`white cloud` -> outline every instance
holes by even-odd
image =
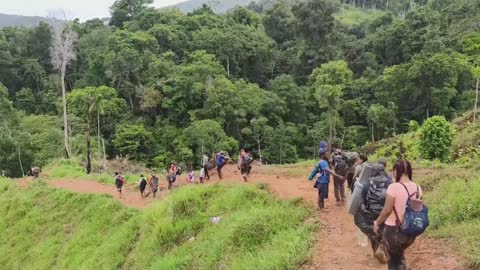
[[[109,8],[115,0],[0,0],[0,13],[33,16],[47,16],[50,10],[55,10],[62,9],[66,11],[74,18],[79,18],[83,21],[93,18],[109,16]],[[170,5],[185,1],[186,0],[154,0],[154,7],[161,7]]]

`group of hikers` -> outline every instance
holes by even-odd
[[[226,151],[215,152],[215,151],[210,159],[207,153],[202,154],[201,163],[199,174],[199,183],[203,184],[205,180],[209,180],[211,174],[210,170],[216,169],[220,181],[223,179],[222,169],[231,159]],[[159,190],[159,179],[156,173],[153,171],[148,179],[142,174],[138,183],[141,198],[148,197],[151,193],[154,198]],[[252,169],[253,158],[250,152],[247,148],[241,148],[240,150],[238,166],[244,182],[247,182]],[[172,189],[176,181],[178,176],[182,174],[182,168],[175,163],[171,163],[168,171],[166,177],[168,184],[168,190]],[[126,183],[125,179],[119,172],[115,172],[115,186],[119,195],[119,198],[122,198],[122,194],[123,188]],[[187,183],[195,183],[195,171],[191,169],[187,177]]]
[[[333,177],[334,191],[337,206],[346,203],[345,186],[346,181],[351,192],[348,205],[349,213],[353,214],[355,224],[368,238],[375,258],[384,263],[388,263],[388,270],[406,270],[407,268],[404,252],[428,226],[428,210],[421,201],[422,193],[421,187],[412,180],[412,166],[408,160],[400,160],[395,163],[391,175],[386,172],[387,160],[382,158],[376,162],[369,162],[366,156],[351,152],[344,152],[333,146],[331,151],[327,142],[321,141],[319,149],[319,155],[320,161],[316,164],[308,178],[310,180],[317,178],[314,187],[318,189],[318,206],[321,211],[328,211],[324,201],[328,198],[330,178]]]

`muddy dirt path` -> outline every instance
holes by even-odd
[[[370,247],[362,247],[357,244],[357,230],[351,215],[347,213],[346,206],[336,206],[332,185],[330,189],[329,200],[327,201],[328,211],[318,213],[322,226],[318,232],[312,260],[303,266],[301,270],[382,270],[387,269],[386,265],[381,264],[371,257]],[[423,237],[419,237],[413,246],[408,249],[406,257],[410,267],[414,270],[463,270],[460,258],[452,252],[444,242]],[[284,198],[294,198],[301,197],[313,207],[316,207],[317,191],[313,187],[313,182],[306,181],[306,177],[273,176],[262,173],[262,168],[256,167],[249,182],[253,183],[260,182],[268,183],[273,192]],[[229,182],[241,182],[241,178],[237,170],[231,167],[225,171]],[[305,167],[303,175],[308,175],[310,169]]]
[[[322,225],[316,236],[317,240],[313,252],[313,258],[300,268],[304,270],[385,270],[387,265],[382,265],[372,258],[369,247],[360,247],[357,243],[357,231],[353,221],[353,217],[347,213],[345,206],[336,206],[332,186],[327,204],[329,212],[318,212],[318,217]],[[461,258],[454,254],[443,241],[420,237],[407,252],[407,260],[412,270],[461,270]],[[271,168],[258,166],[254,168],[248,184],[257,183],[267,183],[273,192],[282,198],[303,198],[311,207],[316,207],[317,192],[312,186],[314,182],[307,181],[305,177],[283,175],[280,170],[273,173]],[[102,194],[108,194],[115,198],[125,205],[130,207],[141,208],[168,195],[165,181],[161,181],[162,190],[159,194],[159,198],[150,198],[142,199],[133,184],[126,188],[123,199],[119,199],[114,185],[106,185],[91,181],[71,180],[55,180],[48,183],[52,186],[76,192]],[[219,181],[217,175],[213,174],[207,184],[226,183],[244,184],[242,179],[236,167],[228,164],[224,169],[224,180]],[[186,185],[185,176],[180,176],[175,185]],[[295,175],[308,175],[310,168],[300,168],[302,172]]]

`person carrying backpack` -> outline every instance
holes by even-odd
[[[207,180],[209,180],[209,171],[211,164],[208,156],[206,152],[202,157],[202,167],[204,170],[204,178]]]
[[[325,205],[324,200],[328,198],[330,175],[331,173],[334,177],[338,177],[340,179],[345,179],[344,177],[336,174],[334,170],[330,169],[329,165],[329,161],[330,153],[328,150],[328,144],[323,140],[320,144],[319,155],[321,160],[316,164],[308,178],[309,181],[314,180],[315,176],[319,175],[314,186],[314,187],[318,189],[318,206],[320,210],[325,209]]]
[[[227,158],[224,151],[222,151],[216,155],[216,163],[217,171],[219,178],[219,180],[222,180],[222,169],[225,164],[226,164]]]
[[[406,160],[400,160],[394,165],[393,172],[393,176],[396,182],[390,185],[387,190],[385,205],[381,213],[374,223],[374,230],[378,235],[380,232],[380,226],[384,226],[382,234],[382,240],[385,244],[388,255],[388,270],[406,270],[407,268],[404,251],[415,242],[416,237],[425,231],[429,224],[428,217],[428,210],[422,203],[421,198],[423,193],[421,187],[412,180],[412,168],[410,163]]]
[[[125,183],[126,182],[124,178],[117,172],[115,172],[115,185],[119,194],[119,197],[121,200],[122,196],[122,190]]]
[[[246,149],[241,149],[240,154],[240,161],[239,168],[241,172],[241,174],[244,180],[244,182],[247,182],[248,181],[248,177],[251,171],[252,167],[251,165],[253,161],[253,158]]]
[[[141,178],[139,182],[139,188],[141,196],[141,198],[144,198],[145,197],[144,194],[147,184],[147,180],[145,178],[143,174],[139,176],[141,177]]]
[[[346,158],[339,149],[335,148],[334,147],[333,156],[333,163],[334,169],[336,174],[342,176],[342,178],[336,177],[334,175],[334,193],[336,200],[337,205],[340,205],[345,202],[345,181],[347,173],[347,163]]]
[[[173,186],[173,185],[176,181],[177,174],[178,175],[180,175],[180,171],[178,167],[177,167],[175,163],[171,163],[169,170],[169,174],[167,178],[168,182],[168,190],[171,190]]]
[[[363,187],[362,192],[362,202],[359,211],[354,217],[354,221],[356,225],[363,233],[367,235],[371,245],[374,256],[382,263],[386,263],[385,258],[385,254],[383,248],[379,250],[381,243],[381,237],[374,232],[373,228],[374,222],[379,216],[384,207],[386,195],[388,187],[392,182],[385,171],[384,165],[380,164],[373,164],[371,177],[368,180]]]
[[[158,192],[159,182],[159,180],[157,176],[156,177],[156,173],[152,173],[150,178],[149,180],[149,184],[153,194],[153,197],[156,197],[156,193]]]

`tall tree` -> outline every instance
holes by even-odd
[[[352,72],[345,61],[339,60],[341,61],[332,61],[322,65],[313,71],[310,77],[310,84],[314,92],[314,95],[320,107],[326,109],[328,114],[329,130],[329,138],[330,146],[334,138],[336,131],[335,129],[338,116],[338,111],[342,97],[344,93],[344,89],[351,83],[352,77]]]
[[[63,116],[64,126],[64,144],[67,158],[71,158],[71,150],[69,142],[68,123],[67,105],[66,96],[65,77],[67,65],[72,61],[76,59],[76,55],[75,46],[78,40],[78,35],[69,27],[65,20],[56,20],[53,26],[52,37],[51,58],[53,67],[60,72],[62,91]]]
[[[480,78],[480,33],[471,33],[462,38],[460,46],[461,46],[461,50],[469,56],[473,64],[473,68],[472,72],[476,79],[475,95],[474,110],[473,117],[473,121],[476,122],[477,109],[479,96]]]
[[[147,5],[153,3],[153,0],[116,0],[110,9],[111,17],[110,21],[110,25],[120,27],[122,27],[125,22],[129,20],[133,17],[137,15],[146,8]]]

